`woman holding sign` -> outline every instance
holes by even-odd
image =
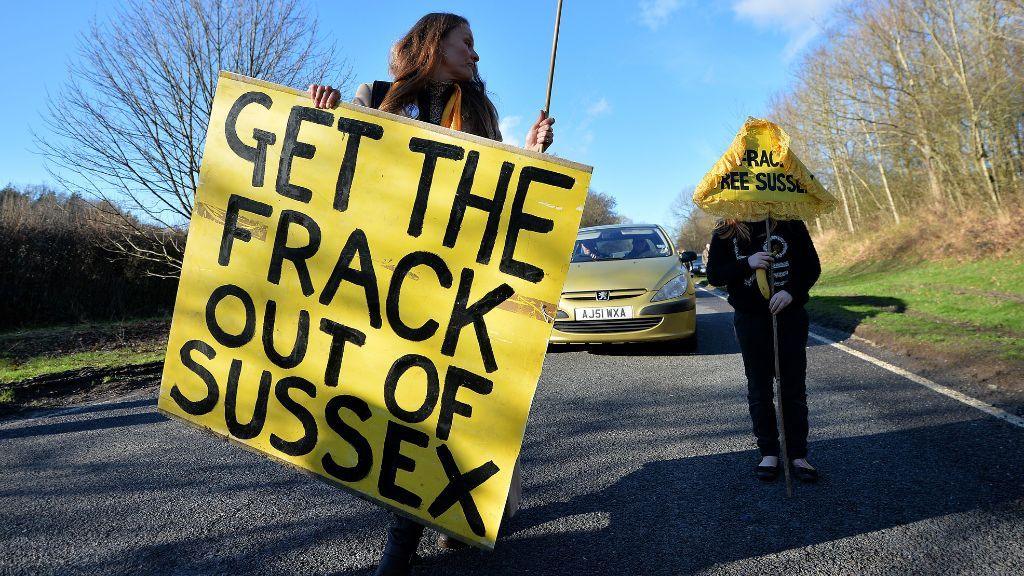
[[[432,13],[422,17],[395,46],[391,58],[390,71],[395,80],[391,82],[376,81],[358,87],[353,103],[485,137],[498,141],[502,140],[497,111],[489,98],[477,69],[479,57],[474,48],[473,35],[467,20],[456,14]],[[553,119],[542,113],[527,133],[524,147],[528,149],[545,149],[553,142]],[[330,86],[313,84],[309,88],[309,94],[318,108],[333,107],[340,99],[340,92]]]
[[[713,234],[707,262],[707,277],[710,284],[728,287],[728,301],[735,309],[734,324],[743,359],[748,389],[748,402],[754,433],[762,458],[755,470],[759,479],[773,482],[779,475],[780,444],[773,404],[773,384],[774,364],[771,338],[772,314],[778,319],[782,407],[785,414],[785,435],[788,454],[797,477],[803,482],[817,481],[817,471],[807,460],[808,414],[806,399],[806,345],[808,337],[808,318],[805,309],[809,291],[820,275],[819,259],[804,223],[798,220],[773,221],[769,240],[764,222],[743,222],[723,220]],[[761,292],[756,276],[759,269],[773,275],[776,291],[769,301]]]
[[[353,104],[370,107],[498,141],[502,139],[497,111],[489,98],[477,69],[479,57],[474,48],[473,35],[467,20],[457,14],[431,13],[421,18],[393,47],[390,65],[393,82],[377,81],[359,86]],[[389,529],[383,556],[375,574],[379,576],[408,574],[423,531],[423,525],[395,514]],[[542,113],[526,135],[525,148],[541,151],[553,143],[553,119]],[[332,108],[340,99],[339,91],[329,86],[315,84],[309,87],[309,94],[318,108]],[[517,466],[514,473],[505,515],[510,516],[518,509],[521,487]],[[454,547],[459,543],[443,535],[438,543],[444,547]]]

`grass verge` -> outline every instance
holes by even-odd
[[[46,356],[33,358],[23,363],[13,363],[8,360],[0,359],[0,384],[7,384],[44,375],[87,368],[97,368],[123,366],[153,362],[163,359],[164,353],[163,349],[141,349],[124,348],[120,349],[78,353],[55,356]],[[4,398],[0,393],[0,403]]]
[[[23,403],[34,378],[58,374],[67,376],[68,389],[76,388],[81,375],[96,370],[136,366],[156,362],[163,359],[169,321],[166,317],[115,322],[93,323],[22,330],[0,334],[0,407]]]
[[[963,366],[974,365],[976,374],[1004,373],[1024,367],[1024,263],[1016,256],[964,262],[951,260],[908,262],[895,260],[880,260],[847,266],[825,265],[821,278],[813,290],[807,308],[815,322],[872,339],[909,353]]]

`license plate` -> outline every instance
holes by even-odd
[[[579,308],[575,309],[575,320],[579,321],[590,320],[629,319],[633,317],[632,306],[622,306],[620,307],[584,308]]]

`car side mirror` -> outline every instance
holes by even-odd
[[[698,255],[693,251],[685,251],[681,253],[680,252],[679,257],[681,262],[686,263],[692,262],[697,259]]]

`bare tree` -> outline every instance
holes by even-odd
[[[115,249],[140,258],[171,265],[172,270],[180,270],[182,231],[192,212],[206,132],[219,71],[226,70],[287,85],[304,86],[313,81],[347,87],[351,78],[346,66],[334,57],[334,47],[323,42],[316,19],[296,0],[130,0],[104,23],[95,22],[80,40],[80,58],[70,66],[68,80],[59,97],[51,98],[45,120],[46,134],[36,134],[37,145],[46,158],[50,173],[67,190],[103,200],[105,205],[127,207],[113,212],[124,215]]]
[[[674,236],[675,245],[681,250],[692,250],[701,253],[710,242],[713,231],[717,225],[718,219],[696,207],[692,200],[694,187],[687,187],[681,191],[671,206],[671,215],[673,220]]]
[[[786,92],[775,99],[769,117],[786,127],[800,149],[799,156],[840,198],[843,209],[820,219],[819,227],[849,232],[912,219],[923,211],[1000,214],[1024,201],[1024,4],[1016,0],[855,0],[848,2],[829,37],[831,42],[807,54],[797,67],[796,80]]]
[[[615,211],[617,201],[611,195],[603,193],[590,189],[585,203],[581,223],[581,227],[595,226],[601,225],[622,223],[623,217]]]

